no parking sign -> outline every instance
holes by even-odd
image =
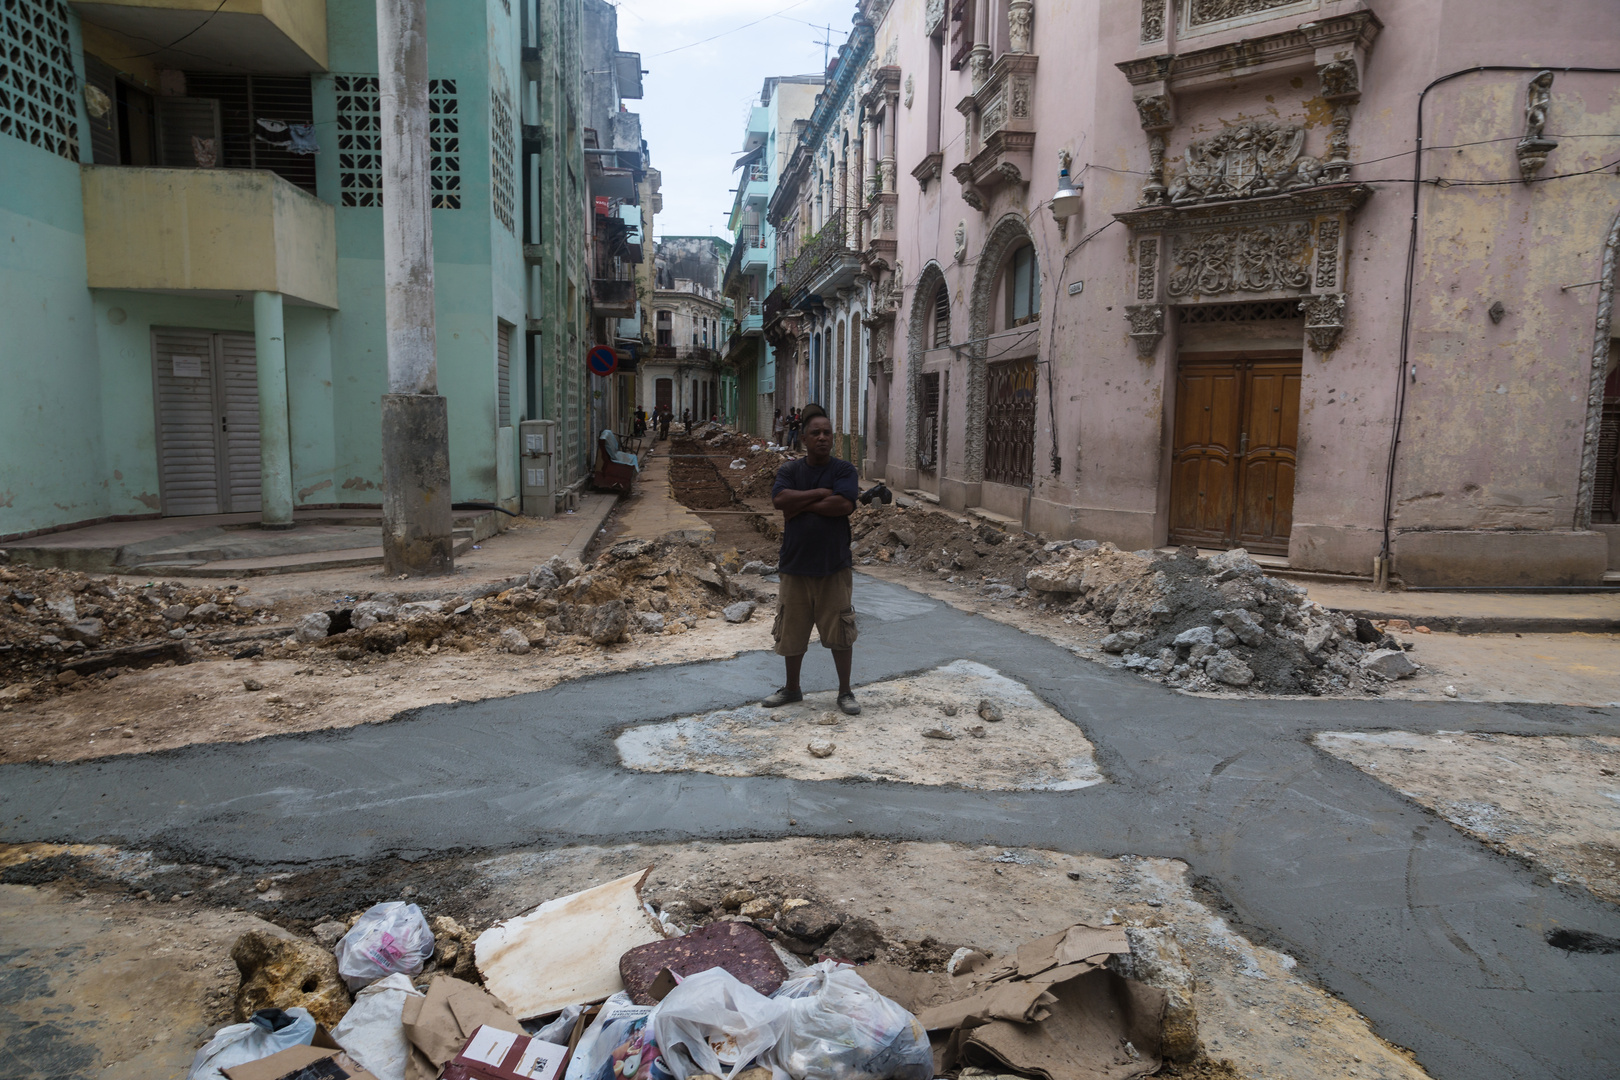
[[[610,346],[600,345],[590,349],[587,358],[587,366],[592,374],[604,377],[611,375],[618,370],[618,360],[615,352]]]

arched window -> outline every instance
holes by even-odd
[[[931,340],[933,348],[940,348],[948,346],[950,342],[950,307],[948,286],[941,282],[934,295],[933,303]]]
[[[1026,324],[1038,318],[1040,311],[1040,275],[1033,244],[1025,244],[1016,249],[1009,258],[1003,270],[1002,290],[1004,297],[1004,329]]]

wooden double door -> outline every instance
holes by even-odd
[[[1243,547],[1253,552],[1286,555],[1291,527],[1298,444],[1301,361],[1299,353],[1184,353],[1179,361],[1173,442],[1170,517],[1170,543],[1219,548]]]

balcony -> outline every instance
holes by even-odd
[[[754,203],[762,206],[768,203],[772,192],[768,167],[761,165],[751,165],[746,167],[746,174],[744,178],[743,203]]]
[[[847,244],[845,224],[846,210],[835,207],[825,225],[783,269],[788,293],[798,301],[800,293],[823,294],[852,285],[861,267],[860,255]]]
[[[763,328],[764,306],[762,300],[754,299],[745,302],[740,306],[736,326],[736,333],[745,336],[760,336]]]
[[[739,269],[745,273],[762,272],[769,267],[769,239],[758,226],[746,226],[740,231],[737,242],[739,251]]]
[[[221,297],[256,291],[277,292],[301,303],[334,309],[338,306],[334,208],[272,173],[262,170],[141,168],[113,166],[81,166],[89,286],[96,288],[198,293]]]
[[[967,121],[971,137],[967,158],[951,171],[961,186],[963,200],[982,213],[987,210],[989,196],[1000,187],[1029,184],[1033,174],[1032,156],[1036,135],[1033,84],[1039,57],[1029,53],[1006,53],[996,60],[982,86],[956,105]]]
[[[141,54],[156,67],[189,70],[249,71],[270,74],[314,73],[328,70],[327,15],[325,0],[226,0],[224,7],[181,0],[70,0],[70,6],[87,24],[125,36],[142,47]],[[153,44],[175,43],[147,53]]]
[[[635,315],[637,306],[635,282],[631,280],[593,278],[591,284],[592,315],[602,317],[628,318]]]

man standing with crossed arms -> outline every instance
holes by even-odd
[[[839,680],[838,707],[849,716],[861,714],[850,684],[853,645],[857,636],[852,599],[851,515],[859,494],[858,474],[852,463],[832,457],[833,427],[824,409],[812,404],[801,413],[806,457],[787,462],[779,469],[773,489],[773,504],[785,517],[779,564],[780,582],[777,613],[773,629],[776,652],[785,658],[786,684],[761,703],[768,709],[803,700],[799,677],[812,626],[816,628],[823,646],[831,651]]]

